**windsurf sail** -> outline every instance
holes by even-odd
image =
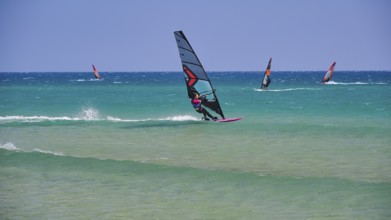
[[[94,65],[95,64],[92,64],[94,75],[96,79],[101,79],[101,77],[98,72],[98,71]]]
[[[225,118],[214,89],[204,69],[195,52],[191,46],[189,42],[182,31],[175,31],[174,34],[177,44],[182,64],[188,95],[188,97],[192,99],[195,93],[205,97],[201,103],[201,104],[217,113],[223,118]]]
[[[330,66],[328,70],[324,76],[322,80],[322,83],[325,83],[331,80],[334,70],[336,63],[337,62],[333,62],[331,66]]]
[[[265,72],[262,80],[261,89],[267,89],[267,88],[271,82],[271,76],[270,78],[271,68],[272,58],[270,58],[268,64],[268,65]]]

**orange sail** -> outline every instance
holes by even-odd
[[[95,78],[97,79],[101,79],[101,77],[98,72],[98,71],[92,63],[92,65],[93,69]]]

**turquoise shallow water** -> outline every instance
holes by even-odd
[[[241,121],[233,123],[211,123],[200,121],[200,115],[193,111],[187,98],[182,73],[174,72],[149,73],[101,73],[105,80],[99,81],[92,79],[92,73],[0,73],[0,219],[7,219],[219,219],[389,219],[391,199],[391,152],[390,148],[391,106],[391,72],[335,72],[333,80],[328,86],[319,84],[323,72],[274,72],[269,91],[259,91],[260,74],[253,72],[211,72],[210,76],[226,117],[244,117]]]

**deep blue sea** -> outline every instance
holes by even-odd
[[[101,72],[102,80],[94,80],[92,73],[0,73],[0,219],[242,219],[391,219],[391,72],[373,71],[336,71],[331,82],[326,85],[320,83],[324,72],[272,72],[272,81],[267,92],[260,90],[261,72],[211,72],[209,75],[226,117],[244,117],[240,121],[229,123],[201,122],[201,115],[194,111],[188,98],[182,72]]]

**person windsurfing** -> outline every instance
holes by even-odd
[[[201,106],[202,101],[206,100],[205,99],[205,97],[202,97],[200,98],[198,93],[195,93],[192,100],[191,99],[191,103],[193,107],[198,113],[202,113],[204,115],[203,120],[208,120],[212,119],[213,120],[217,120],[218,118],[214,116],[211,115],[206,109]]]
[[[271,70],[271,66],[272,58],[270,58],[268,64],[266,71],[265,71],[261,86],[262,91],[263,90],[267,90],[269,85],[271,82],[271,75],[270,77]]]
[[[268,74],[265,78],[265,79],[262,83],[261,89],[262,88],[263,90],[267,90],[269,85],[271,82],[270,74],[269,76]]]

